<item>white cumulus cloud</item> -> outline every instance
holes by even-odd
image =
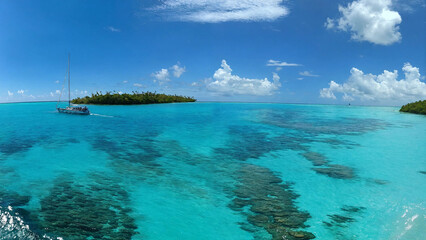
[[[143,85],[139,83],[134,83],[133,86],[138,87],[143,87]]]
[[[13,96],[13,92],[10,92],[8,89],[7,93],[8,91],[8,96]]]
[[[340,30],[351,32],[352,39],[360,41],[366,41],[382,45],[389,45],[401,40],[401,35],[399,31],[399,25],[402,20],[398,12],[391,9],[392,5],[392,0],[356,0],[344,7],[339,5],[339,11],[342,15],[338,20],[327,18],[325,25],[328,29],[336,28]]]
[[[169,78],[169,73],[168,69],[164,69],[164,68],[156,72],[151,74],[152,77],[154,77],[154,82],[159,82],[159,84],[162,84],[171,80]]]
[[[320,97],[327,98],[336,99],[335,93],[343,93],[343,100],[350,101],[357,99],[365,101],[372,101],[405,102],[417,100],[426,98],[426,83],[420,81],[421,78],[419,68],[413,66],[409,63],[405,63],[402,69],[404,73],[405,79],[398,80],[398,71],[394,70],[393,72],[385,70],[382,74],[378,75],[369,74],[365,74],[360,70],[356,68],[352,68],[350,77],[345,83],[339,84],[333,81],[330,82],[328,88],[323,88],[320,92]]]
[[[283,62],[275,60],[269,60],[266,65],[267,66],[283,67],[294,66],[301,66],[300,64],[292,63]],[[281,70],[280,68],[279,70]],[[278,69],[277,70],[278,72]]]
[[[267,78],[261,79],[252,79],[241,77],[236,75],[232,75],[232,70],[225,60],[222,60],[221,68],[220,68],[215,72],[211,81],[207,83],[207,89],[211,91],[217,92],[226,95],[232,95],[236,94],[247,95],[272,95],[281,85],[279,81],[280,77],[275,73],[273,73],[273,81],[269,81]]]
[[[180,67],[179,63],[178,63],[174,65],[170,68],[173,71],[173,75],[177,78],[178,78],[186,71],[185,67]]]
[[[21,89],[22,90],[18,90],[17,93],[22,95],[22,93],[23,95],[25,91]]]
[[[288,8],[283,5],[284,0],[246,0],[242,1],[228,0],[165,0],[160,4],[150,10],[153,10],[165,14],[172,20],[198,22],[213,23],[233,21],[272,21],[289,14]]]

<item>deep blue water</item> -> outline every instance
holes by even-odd
[[[395,107],[373,107],[310,105],[225,103],[197,103],[127,106],[90,106],[92,116],[73,116],[55,112],[55,103],[21,103],[17,104],[0,104],[0,239],[230,239],[307,239],[313,235],[318,239],[422,239],[426,234],[426,116],[399,113]]]

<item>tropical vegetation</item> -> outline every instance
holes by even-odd
[[[412,102],[414,103],[409,103],[405,105],[402,106],[400,110],[402,112],[407,112],[411,113],[422,114],[426,115],[426,100],[421,100],[423,101]]]
[[[192,97],[173,95],[162,94],[154,92],[137,92],[133,91],[132,93],[120,93],[113,91],[115,92],[106,92],[105,94],[97,92],[94,94],[81,98],[76,98],[71,101],[74,104],[89,104],[112,105],[123,105],[146,104],[168,103],[185,102],[194,102],[197,100]]]

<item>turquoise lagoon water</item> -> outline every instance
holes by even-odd
[[[426,116],[399,113],[395,107],[373,107],[273,104],[213,103],[197,103],[127,106],[90,106],[93,116],[75,116],[55,113],[55,103],[21,103],[17,104],[0,104],[0,239],[236,239],[308,239],[314,236],[319,239],[423,239],[426,235]]]

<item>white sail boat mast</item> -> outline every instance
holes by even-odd
[[[69,97],[69,101],[67,102],[69,102],[69,106],[71,105],[70,100],[71,102],[70,97],[70,52],[68,55],[68,87],[69,95],[68,93]]]

